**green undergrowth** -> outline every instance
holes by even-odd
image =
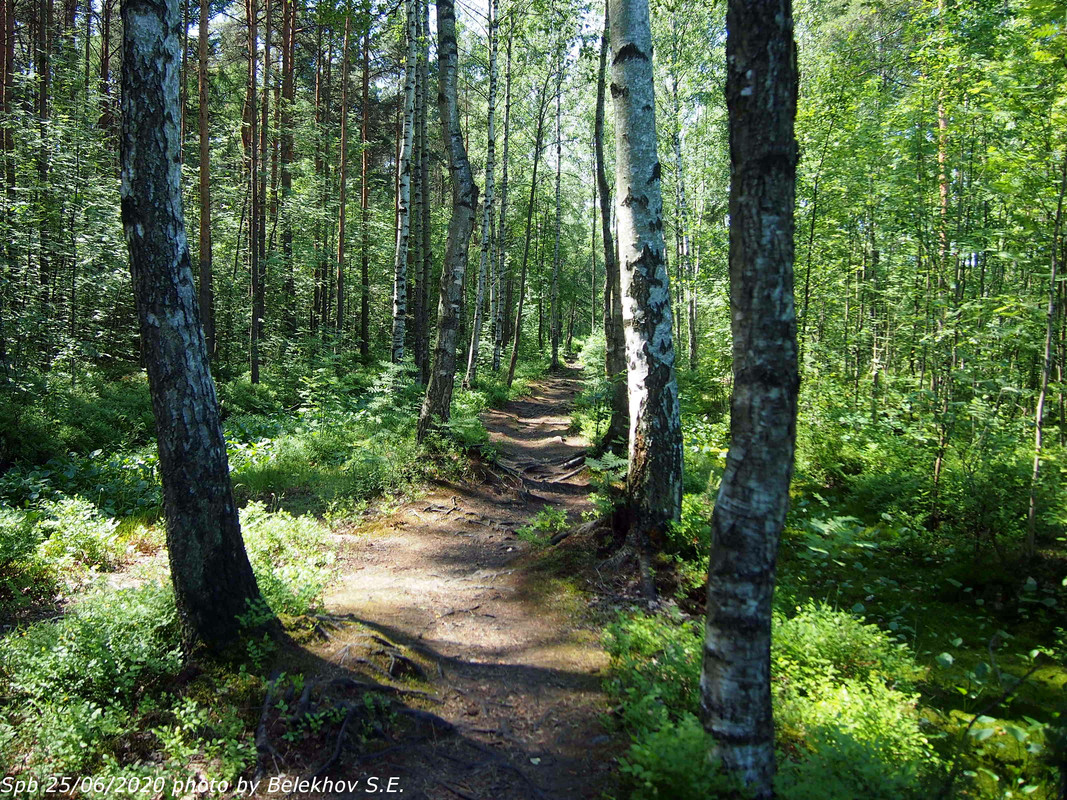
[[[201,660],[194,665],[183,664],[173,595],[169,583],[149,580],[133,588],[115,589],[100,580],[72,600],[66,612],[52,620],[23,625],[0,642],[0,768],[26,781],[35,780],[41,789],[26,795],[44,796],[51,775],[66,775],[89,779],[76,793],[83,796],[106,795],[104,787],[119,780],[159,779],[155,796],[178,797],[189,794],[174,785],[198,774],[207,779],[234,781],[255,761],[254,731],[264,687],[262,675],[274,656],[274,642],[249,635],[242,644],[246,657],[240,667]],[[322,593],[332,573],[334,555],[328,543],[328,529],[313,517],[294,517],[284,511],[270,512],[258,502],[242,510],[242,532],[265,602],[291,626],[300,626],[302,616],[321,608]],[[96,520],[98,539],[107,540],[114,527]],[[252,623],[258,612],[251,608],[247,619]]]
[[[117,384],[84,380],[76,390],[44,385],[46,400],[34,406],[28,396],[4,399],[19,406],[12,417],[0,414],[0,581],[0,618],[15,623],[0,641],[0,770],[39,785],[23,795],[47,794],[49,775],[68,775],[88,779],[71,793],[103,796],[116,781],[151,777],[154,796],[187,796],[174,781],[194,776],[230,780],[245,773],[256,757],[254,730],[265,687],[263,676],[276,656],[276,643],[266,635],[250,635],[237,646],[244,666],[203,661],[183,665],[173,596],[166,575],[159,477],[146,387],[140,378]],[[242,536],[266,606],[250,608],[242,619],[251,631],[266,614],[275,613],[293,633],[306,627],[335,571],[328,526],[384,494],[402,494],[429,477],[458,477],[467,467],[466,449],[485,447],[488,437],[477,415],[524,391],[544,371],[541,363],[524,369],[510,391],[488,369],[471,389],[456,389],[451,422],[424,449],[415,445],[415,426],[422,395],[410,364],[361,367],[344,358],[321,354],[302,370],[266,376],[259,385],[241,377],[218,385],[234,490],[241,509]]]
[[[877,410],[849,407],[851,389],[815,375],[802,388],[792,505],[780,549],[777,575],[773,682],[780,765],[779,794],[782,798],[936,797],[953,776],[945,797],[1053,799],[1067,760],[1067,563],[1060,451],[1050,445],[1038,495],[1038,557],[1029,563],[1021,558],[1032,453],[1025,444],[1028,434],[991,407],[972,401],[953,405],[954,433],[946,449],[937,503],[930,488],[937,433],[926,423],[929,398],[886,391]],[[630,615],[614,623],[607,637],[613,660],[611,687],[620,701],[620,723],[634,738],[622,772],[626,797],[734,796],[704,757],[709,743],[695,716],[702,626],[683,617]],[[697,621],[702,617],[713,506],[726,464],[729,437],[728,382],[681,370],[685,470],[681,519],[665,533],[659,567],[663,590]],[[574,423],[588,434],[604,423],[607,398],[600,381],[604,345],[592,338],[583,356],[589,381]],[[601,513],[619,499],[626,464],[592,459]]]
[[[931,745],[917,710],[918,696],[911,690],[920,671],[907,648],[874,626],[814,602],[787,614],[775,612],[772,669],[779,758],[778,795],[786,800],[869,797],[877,799],[926,798],[945,766]],[[621,618],[606,629],[605,642],[612,660],[608,688],[620,701],[619,724],[633,736],[633,743],[621,766],[627,797],[706,797],[708,789],[726,790],[706,759],[711,742],[697,719],[703,626],[678,615],[650,616],[639,614]],[[702,754],[686,768],[683,759]]]

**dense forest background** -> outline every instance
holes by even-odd
[[[931,784],[986,797],[1055,797],[1064,778],[1062,728],[1067,590],[1067,235],[1067,9],[1057,0],[797,0],[795,8],[800,74],[795,282],[801,377],[797,463],[780,583],[783,674],[796,681],[784,731],[872,772],[842,780],[841,796],[930,797]],[[369,499],[464,469],[462,450],[486,446],[478,412],[517,393],[564,354],[579,354],[588,381],[574,425],[596,442],[609,434],[614,384],[604,376],[605,265],[594,164],[602,8],[564,0],[502,1],[492,25],[486,5],[459,3],[459,99],[466,146],[479,187],[495,174],[494,206],[476,215],[458,334],[462,383],[431,459],[416,441],[415,422],[434,338],[451,192],[436,100],[435,22],[425,3],[186,2],[181,62],[184,205],[208,348],[225,418],[231,471],[263,593],[276,612],[305,613],[326,581],[327,556],[297,557],[319,526],[364,510]],[[121,31],[116,0],[0,0],[0,560],[4,617],[24,620],[82,569],[103,569],[158,540],[159,488],[152,415],[120,218],[118,144]],[[728,273],[729,193],[724,4],[652,1],[658,131],[686,460],[682,520],[661,548],[683,612],[699,611],[714,496],[725,465],[732,372]],[[629,759],[634,786],[677,786],[681,770],[704,797],[715,779],[674,763],[702,749],[695,724],[697,637],[687,622],[638,615],[610,630],[619,697],[657,694],[667,711],[626,719],[639,747]],[[9,642],[8,684],[53,715],[50,731],[91,730],[108,675],[86,679],[81,712],[44,705],[49,689],[10,679],[45,668]],[[815,679],[797,667],[843,625],[855,647]],[[608,504],[626,461],[609,453],[592,461]],[[0,743],[15,745],[28,705],[0,709]],[[98,743],[90,759],[51,745],[49,766],[100,767]],[[146,594],[139,609],[105,612],[148,624],[166,601]],[[835,766],[791,773],[799,798]],[[827,683],[832,675],[853,682],[863,713]],[[825,689],[824,717],[804,717],[799,705]],[[146,673],[177,670],[146,651],[134,657]],[[647,666],[655,657],[688,675],[678,684]],[[828,720],[849,719],[851,751]],[[917,663],[901,667],[896,646],[911,647]],[[60,682],[83,661],[49,668]],[[610,116],[602,137],[613,175]]]

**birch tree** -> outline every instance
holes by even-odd
[[[618,224],[622,309],[625,331],[630,425],[627,487],[631,518],[631,540],[637,552],[644,595],[655,597],[651,560],[670,523],[680,517],[683,461],[679,400],[676,380],[669,281],[664,256],[661,168],[657,151],[651,32],[647,0],[609,0],[612,61],[611,93],[614,99],[616,142],[616,213]]]
[[[399,186],[397,196],[397,228],[394,267],[391,359],[394,364],[403,360],[405,343],[405,327],[407,311],[407,267],[411,220],[411,189],[412,155],[415,121],[417,18],[414,0],[405,0],[407,51],[405,74],[403,136],[398,167],[399,173]]]
[[[241,632],[237,617],[261,598],[244,548],[229,476],[225,442],[200,319],[183,216],[179,151],[178,55],[180,26],[177,0],[124,0],[121,7],[124,49],[121,156],[121,210],[157,431],[168,552],[177,606],[187,648],[200,643],[217,652],[232,646]]]
[[[778,544],[787,511],[794,452],[798,381],[796,330],[793,289],[793,221],[797,151],[794,130],[797,96],[797,68],[790,0],[730,0],[727,12],[727,84],[731,167],[729,260],[734,384],[731,408],[731,439],[726,468],[714,510],[708,588],[706,637],[700,686],[703,724],[714,740],[713,752],[727,770],[738,775],[759,798],[772,798],[775,764],[770,682],[771,609]]]
[[[491,0],[489,7],[489,90],[487,120],[487,154],[485,180],[486,186],[484,195],[480,263],[470,345],[464,386],[469,387],[475,379],[479,352],[488,264],[490,260],[491,235],[493,228],[492,208],[494,196],[495,138],[495,102],[497,86],[497,0]],[[495,302],[498,288],[494,287],[493,296]],[[495,319],[495,304],[492,313]]]
[[[448,421],[456,367],[456,352],[462,305],[463,282],[479,189],[474,182],[461,128],[457,92],[458,52],[454,0],[437,0],[439,93],[438,102],[452,185],[452,208],[440,285],[438,316],[438,340],[434,351],[430,375],[417,426],[417,437],[421,442],[436,423]]]

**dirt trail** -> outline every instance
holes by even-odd
[[[347,668],[367,653],[367,641],[377,641],[375,671],[422,679],[410,684],[433,694],[440,702],[418,704],[437,717],[423,716],[423,736],[407,736],[393,750],[371,760],[350,752],[338,760],[333,775],[400,777],[404,800],[450,798],[477,800],[599,798],[619,746],[597,721],[608,703],[600,688],[606,657],[598,643],[599,632],[583,622],[584,600],[531,564],[529,544],[517,538],[514,531],[547,504],[565,509],[574,521],[588,505],[588,486],[577,469],[587,442],[567,434],[569,408],[580,386],[576,369],[536,384],[532,396],[482,415],[498,457],[495,474],[478,484],[443,485],[385,515],[378,515],[342,537],[342,577],[326,598],[333,619],[359,620],[337,624],[328,641],[312,648],[317,658]]]

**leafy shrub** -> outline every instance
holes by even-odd
[[[262,595],[274,612],[296,615],[307,613],[321,602],[322,593],[332,574],[334,553],[326,547],[327,532],[320,522],[309,516],[295,517],[284,511],[268,512],[262,503],[252,502],[241,513],[241,523],[244,540]]]
[[[42,466],[15,465],[0,477],[0,500],[14,506],[29,506],[45,500],[58,500],[65,496],[80,496],[93,503],[110,516],[131,515],[152,515],[158,513],[162,505],[162,492],[158,474],[158,458],[154,446],[138,451],[105,455],[99,449],[87,455],[70,455],[52,459]]]
[[[644,729],[637,735],[626,756],[619,762],[623,788],[631,797],[650,798],[662,798],[666,800],[707,800],[711,798],[739,798],[744,796],[734,782],[724,775],[709,757],[711,739],[694,715],[686,712],[676,721],[670,721],[656,729]]]
[[[26,699],[42,701],[59,697],[76,697],[103,705],[116,700],[127,701],[147,684],[177,671],[180,665],[179,634],[172,590],[160,584],[152,583],[137,589],[101,590],[77,604],[71,612],[56,622],[34,625],[0,642],[0,665],[5,683],[12,694]]]
[[[774,642],[773,670],[785,681],[801,681],[808,675],[864,680],[877,678],[888,685],[905,688],[911,687],[918,674],[912,655],[906,646],[896,641],[875,625],[867,624],[850,614],[834,611],[824,603],[808,602],[791,619],[776,613],[773,620]]]
[[[39,464],[74,453],[84,455],[95,449],[122,449],[148,442],[154,433],[154,423],[147,383],[143,375],[135,374],[118,381],[106,382],[91,376],[84,378],[73,388],[66,382],[27,378],[23,384],[0,397],[0,466],[16,463],[30,465]]]
[[[552,507],[546,507],[535,515],[528,524],[517,529],[516,533],[520,539],[539,546],[545,546],[553,535],[566,529],[569,525],[566,511],[560,508]]]
[[[42,557],[61,566],[78,565],[92,567],[111,567],[116,563],[119,551],[116,530],[118,524],[116,520],[103,516],[95,506],[79,498],[64,498],[46,502],[41,505],[41,519],[36,528],[41,539],[40,550]]]
[[[238,415],[251,415],[268,416],[280,411],[282,407],[274,390],[267,382],[254,383],[246,376],[228,382],[218,384],[220,408],[223,416]]]
[[[672,522],[668,530],[667,541],[667,552],[686,558],[704,559],[710,551],[711,541],[711,524],[712,504],[704,494],[687,494],[683,496],[681,516],[677,522]]]
[[[658,727],[670,719],[676,720],[682,712],[694,713],[699,702],[700,655],[703,649],[703,633],[699,623],[684,620],[680,615],[658,616],[640,614],[611,623],[605,630],[604,643],[612,664],[609,686],[612,693],[624,698],[624,721],[635,728]]]
[[[827,675],[816,675],[775,693],[776,722],[783,733],[801,743],[808,752],[797,760],[782,759],[778,788],[780,796],[789,800],[815,800],[864,797],[872,800],[921,799],[929,796],[928,779],[940,763],[920,729],[914,709],[916,697],[889,688],[877,678],[840,680]]]
[[[795,754],[801,747],[802,757],[780,755],[779,796],[787,800],[849,800],[868,795],[877,799],[924,797],[930,775],[940,764],[920,729],[915,709],[916,698],[889,685],[907,685],[917,672],[909,654],[876,627],[821,605],[808,605],[790,619],[775,614],[772,649],[772,672],[779,743]],[[717,796],[708,792],[728,792],[707,760],[709,742],[696,720],[703,632],[700,624],[674,616],[637,615],[616,621],[605,630],[605,645],[612,660],[608,689],[621,700],[621,721],[635,736],[626,758],[625,779],[630,797],[654,797],[676,785],[684,797]]]

